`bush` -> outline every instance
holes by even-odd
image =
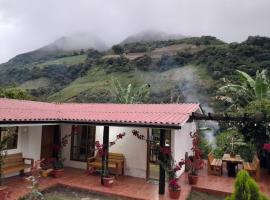
[[[237,175],[234,186],[234,191],[231,196],[227,197],[226,200],[268,200],[268,199],[265,195],[260,193],[259,190],[259,188],[257,184],[249,175],[245,170],[241,170]]]
[[[152,63],[152,58],[148,55],[144,55],[140,57],[139,57],[134,60],[135,66],[139,69],[145,71],[149,70],[149,67]]]
[[[202,157],[203,159],[207,159],[208,158],[208,154],[212,151],[212,147],[208,142],[203,133],[201,131],[200,136],[200,148],[202,152]]]
[[[118,45],[114,45],[113,47],[112,45],[112,50],[113,48],[114,53],[119,55],[124,53],[124,48],[122,46]]]
[[[103,67],[106,69],[107,73],[116,72],[128,72],[134,69],[134,65],[133,67],[130,61],[127,57],[121,55],[120,57],[115,58],[111,58],[105,59],[103,63]]]
[[[217,146],[213,151],[214,156],[221,159],[225,152],[226,153],[230,153],[231,151],[231,138],[234,137],[239,142],[235,142],[234,151],[235,153],[240,155],[245,161],[250,162],[253,160],[253,157],[256,152],[256,148],[253,144],[249,143],[244,143],[240,141],[244,139],[243,138],[242,135],[235,130],[230,130],[219,133],[216,137],[216,142]]]

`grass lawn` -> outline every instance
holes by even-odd
[[[52,60],[45,62],[42,63],[37,65],[38,66],[42,68],[43,67],[51,65],[60,65],[60,64],[68,66],[75,65],[80,63],[84,63],[87,57],[87,55],[85,54],[81,55],[77,55],[65,57],[53,60]]]
[[[87,191],[76,189],[63,186],[57,186],[52,188],[51,188],[44,192],[44,196],[46,200],[126,200],[123,198],[115,197],[110,195],[108,196],[100,194],[97,194]]]
[[[193,190],[188,198],[188,200],[223,200],[226,198],[222,197],[213,195],[208,195],[210,194],[194,191]]]

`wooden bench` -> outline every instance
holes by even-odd
[[[6,156],[4,160],[3,171],[3,175],[5,175],[19,172],[21,175],[24,174],[24,170],[32,168],[34,163],[34,159],[28,158],[23,158],[22,153],[18,153],[16,154],[11,154]],[[26,164],[25,161],[28,160],[30,161],[30,164]]]
[[[222,167],[222,160],[220,159],[215,159],[211,151],[208,155],[208,174],[216,175],[220,175],[221,176],[223,172]]]
[[[258,181],[259,181],[260,177],[260,160],[259,160],[257,155],[256,154],[253,158],[252,162],[244,162],[243,165],[244,170],[248,171],[251,176],[254,176],[255,180]]]
[[[116,172],[116,175],[120,175],[118,174],[124,175],[124,155],[120,153],[110,153],[109,151],[108,160],[108,167],[110,172]],[[97,155],[93,157],[88,158],[87,161],[87,170],[89,171],[91,168],[96,170],[97,169],[101,169],[102,167],[102,158],[97,152]]]

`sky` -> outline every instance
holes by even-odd
[[[111,45],[120,42],[130,35],[146,30],[155,30],[167,33],[181,34],[191,36],[211,35],[228,42],[239,42],[244,40],[250,35],[255,35],[270,36],[270,0],[0,0],[0,63],[4,62],[18,54],[30,51],[46,45],[63,36],[67,36],[82,33],[89,33],[98,37],[108,45]]]

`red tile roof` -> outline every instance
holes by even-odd
[[[180,126],[188,120],[192,112],[196,112],[200,109],[199,104],[99,104],[65,103],[49,103],[32,101],[18,100],[0,98],[0,123],[9,122],[31,123],[32,122],[56,122],[61,123],[70,122],[103,124],[142,125],[148,126],[146,125],[160,126],[164,125],[169,126]]]

